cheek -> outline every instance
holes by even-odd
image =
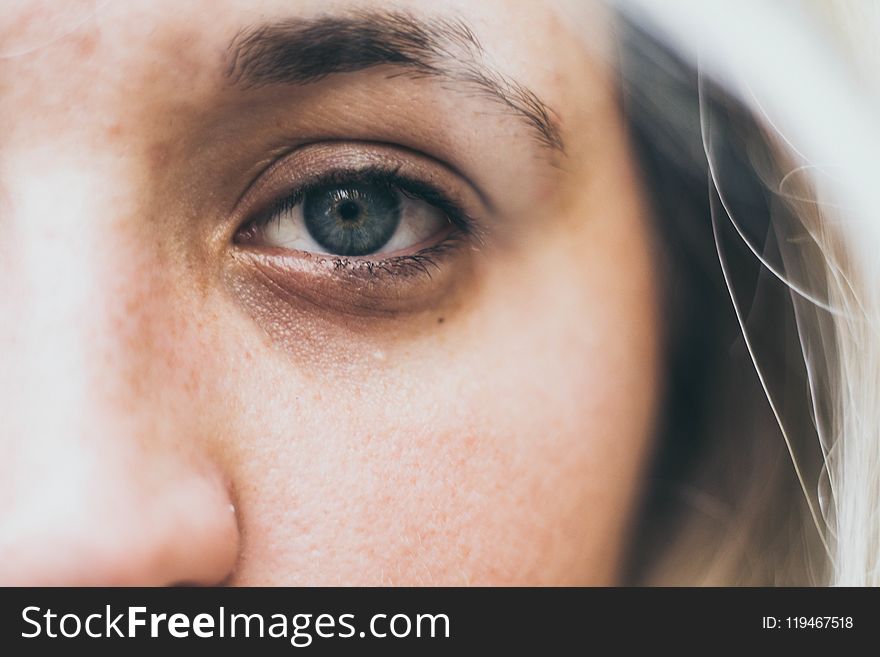
[[[648,253],[634,222],[592,226],[585,250],[571,247],[571,234],[545,235],[545,246],[527,259],[498,257],[485,272],[479,297],[444,322],[435,335],[393,351],[370,373],[340,379],[320,371],[277,368],[278,352],[264,353],[250,364],[251,379],[237,384],[255,396],[235,413],[233,438],[228,444],[245,544],[235,581],[250,584],[395,584],[608,583],[612,580],[650,434],[656,383],[656,345]],[[609,277],[611,262],[625,273]]]

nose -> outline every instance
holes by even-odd
[[[109,209],[95,206],[89,185],[59,183],[58,199],[46,192],[53,184],[43,176],[44,187],[33,194],[21,193],[3,212],[4,229],[10,238],[0,248],[0,346],[3,350],[0,383],[0,585],[122,585],[213,584],[223,582],[234,566],[239,546],[236,518],[224,473],[210,447],[211,419],[192,380],[199,359],[186,355],[190,337],[180,312],[172,311],[174,291],[149,249],[131,235],[111,237],[121,224],[113,221],[84,231],[82,226]]]
[[[219,584],[228,576],[234,564],[237,538],[233,510],[226,498],[222,482],[204,472],[164,468],[136,453],[116,454],[116,461],[105,458],[107,454],[86,456],[72,446],[56,450],[42,441],[39,458],[19,460],[28,476],[15,478],[11,508],[6,509],[0,534],[0,585],[160,586],[178,584]]]

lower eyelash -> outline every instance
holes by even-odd
[[[330,265],[334,270],[374,279],[386,276],[432,276],[432,270],[439,270],[443,258],[461,249],[467,241],[467,234],[456,228],[447,235],[441,242],[411,254],[380,259],[371,259],[367,257],[355,258],[318,254],[310,254],[312,258]]]

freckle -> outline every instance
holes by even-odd
[[[95,51],[98,39],[95,35],[87,34],[78,40],[78,43],[76,44],[77,54],[83,57],[87,57]]]
[[[438,324],[440,324],[444,323],[445,319],[444,317],[439,317],[437,321]]]
[[[109,126],[106,131],[108,140],[115,140],[119,138],[123,133],[123,129],[120,123],[116,122]]]

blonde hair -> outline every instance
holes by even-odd
[[[795,584],[880,585],[880,223],[875,216],[874,158],[880,151],[880,129],[877,124],[880,7],[866,1],[771,3],[737,0],[618,0],[609,3],[618,20],[617,37],[625,110],[634,116],[634,141],[657,194],[670,196],[671,168],[702,195],[705,224],[668,224],[681,254],[688,250],[709,282],[690,282],[699,292],[684,299],[686,317],[718,335],[701,353],[712,362],[710,377],[690,386],[712,386],[697,407],[683,409],[679,398],[658,456],[658,467],[633,538],[631,582],[674,584]],[[678,452],[694,461],[676,470],[663,452],[686,440],[688,433],[699,433],[698,448]],[[657,214],[674,215],[689,202],[678,192],[668,204],[655,203]],[[570,21],[578,21],[577,2],[558,3]],[[687,413],[701,414],[706,420],[675,429]],[[708,305],[724,286],[726,311]],[[673,290],[681,288],[680,269],[670,264]],[[660,502],[664,490],[674,490],[675,503]],[[670,296],[670,315],[679,314],[675,293]],[[738,329],[738,343],[724,331]]]

